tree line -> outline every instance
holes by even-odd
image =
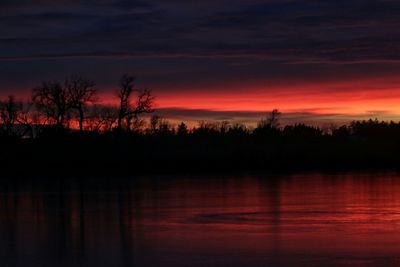
[[[282,113],[275,109],[268,113],[253,127],[234,122],[201,122],[195,127],[189,127],[183,122],[175,125],[154,113],[154,96],[149,89],[136,89],[134,75],[122,75],[115,93],[116,105],[101,105],[99,93],[92,81],[79,77],[69,77],[63,81],[46,81],[35,87],[29,101],[19,101],[13,95],[0,101],[0,166],[3,174],[14,176],[30,177],[34,174],[54,176],[69,175],[78,175],[82,177],[86,175],[127,175],[139,173],[183,173],[224,171],[252,171],[265,170],[280,171],[326,169],[345,169],[400,168],[400,158],[398,152],[400,148],[400,123],[375,120],[354,121],[349,124],[325,128],[298,123],[287,125],[281,123]]]

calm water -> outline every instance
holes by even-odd
[[[50,181],[30,184],[25,182],[13,183],[0,182],[0,256],[1,266],[158,266],[372,266],[400,266],[400,176],[389,173],[359,174],[349,173],[339,175],[307,174],[277,177],[266,176],[161,178],[152,178],[113,182],[93,180],[84,182],[69,180]]]

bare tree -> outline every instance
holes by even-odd
[[[32,98],[33,102],[38,110],[44,113],[47,122],[55,125],[59,129],[64,128],[67,118],[68,106],[68,93],[66,89],[58,82],[47,82],[45,81],[39,86],[34,89]]]
[[[97,100],[97,91],[94,87],[94,82],[77,76],[78,77],[73,77],[66,79],[65,83],[65,87],[68,95],[68,104],[69,108],[77,111],[78,113],[79,130],[82,132],[83,130],[83,125],[85,117],[85,112],[88,104],[93,103]]]
[[[135,78],[135,77],[126,74],[121,77],[119,84],[119,91],[117,92],[117,96],[119,100],[119,110],[118,115],[117,126],[118,130],[122,130],[122,120],[128,115],[130,108],[130,100],[133,89]]]
[[[22,103],[22,109],[18,116],[17,121],[18,124],[22,126],[24,130],[21,135],[22,136],[29,136],[30,138],[34,138],[37,131],[41,129],[41,123],[40,118],[38,113],[35,109],[34,111],[34,106],[33,102],[29,101]]]
[[[167,120],[157,115],[153,115],[150,119],[150,124],[148,129],[146,130],[147,134],[157,135],[160,134],[173,134],[175,133],[175,129],[171,123]]]
[[[266,128],[277,129],[279,126],[279,121],[281,114],[278,109],[273,109],[266,119],[263,119],[259,121],[257,127],[260,128]]]
[[[139,132],[143,131],[144,128],[146,124],[146,121],[144,119],[137,115],[134,115],[132,121],[131,119],[130,127],[129,129],[133,130],[135,132]]]
[[[150,128],[149,129],[151,134],[155,134],[157,132],[161,119],[158,115],[153,115],[152,117],[151,115],[150,122],[150,126],[149,124]]]
[[[268,122],[271,128],[275,129],[279,127],[280,124],[279,121],[282,113],[277,109],[273,109],[268,118]]]
[[[89,111],[87,118],[87,125],[89,130],[92,131],[98,132],[105,131],[103,132],[111,131],[113,127],[114,127],[117,120],[117,109],[111,106],[100,106],[94,105]]]
[[[18,117],[20,113],[22,110],[22,102],[20,101],[16,101],[14,96],[10,95],[5,101],[0,101],[0,121],[3,126],[5,131],[7,135],[12,135],[15,127],[15,125],[18,121]]]
[[[187,125],[183,122],[181,122],[178,126],[177,130],[177,134],[180,136],[183,136],[188,134],[188,129]]]
[[[138,115],[145,113],[149,113],[153,112],[154,97],[149,89],[134,89],[134,85],[135,77],[131,75],[125,74],[120,80],[119,87],[120,87],[117,93],[117,96],[119,100],[119,107],[117,123],[117,129],[122,131],[122,124],[124,119],[126,124],[126,129],[129,131],[131,128],[132,120],[138,120]],[[133,91],[137,93],[135,102],[132,99],[132,95]]]

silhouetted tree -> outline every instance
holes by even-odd
[[[318,140],[322,135],[323,131],[320,127],[309,126],[302,123],[297,123],[299,124],[285,126],[282,133],[284,137],[285,137],[290,140],[295,141],[300,141],[302,142],[312,140]]]
[[[81,77],[72,77],[65,80],[65,87],[68,94],[68,107],[78,112],[79,129],[82,133],[83,129],[83,125],[85,117],[85,111],[88,104],[97,101],[97,91],[94,87],[94,82],[85,79]]]
[[[42,112],[46,118],[46,122],[51,124],[55,124],[58,130],[64,128],[66,122],[68,109],[68,91],[64,88],[60,82],[43,81],[40,86],[36,87],[33,91],[32,100],[38,110]]]
[[[108,132],[112,130],[115,125],[117,118],[118,113],[117,109],[111,106],[100,106],[94,105],[89,110],[87,118],[86,117],[88,129],[91,131],[100,132]]]
[[[14,96],[10,95],[5,101],[0,101],[0,121],[3,126],[5,131],[7,135],[12,135],[15,127],[15,125],[18,121],[18,117],[22,109],[22,102],[20,101],[16,101]]]
[[[220,133],[223,134],[227,133],[230,127],[230,125],[229,121],[222,121],[220,124]]]
[[[17,123],[22,126],[23,130],[21,136],[28,136],[33,139],[36,133],[41,130],[41,123],[40,118],[38,113],[35,109],[34,111],[34,106],[33,102],[29,101],[25,102],[21,102],[22,104],[22,108],[18,116],[17,117]]]
[[[279,122],[279,121],[281,114],[277,109],[274,109],[265,119],[261,119],[258,123],[256,129],[254,129],[253,134],[258,140],[264,140],[266,136],[267,137],[276,137],[280,135]]]
[[[175,130],[174,128],[169,121],[165,119],[161,119],[159,125],[158,130],[159,134],[166,135],[171,135],[175,134]]]
[[[158,129],[159,123],[161,119],[158,115],[153,115],[152,117],[151,115],[150,122],[150,133],[152,134],[156,133]]]
[[[335,138],[341,139],[348,138],[350,136],[351,132],[348,126],[344,125],[341,126],[332,130],[331,135]]]
[[[146,121],[142,118],[135,114],[135,115],[132,116],[129,121],[129,131],[133,131],[137,133],[142,132],[142,131],[146,124]]]
[[[239,123],[235,123],[229,128],[228,133],[229,135],[238,137],[241,136],[241,137],[246,136],[249,134],[249,129],[243,124]]]
[[[119,91],[117,92],[117,96],[119,100],[119,109],[118,116],[117,127],[120,131],[122,128],[122,120],[127,116],[128,112],[130,109],[130,100],[133,89],[135,78],[135,77],[126,74],[121,77],[119,84]]]
[[[279,109],[275,109],[271,111],[271,112],[268,116],[268,117],[259,121],[257,127],[260,128],[271,128],[275,129],[279,127],[279,121],[281,114],[282,113],[277,110]]]
[[[131,129],[131,124],[133,119],[137,119],[138,116],[143,113],[149,113],[153,112],[153,106],[154,98],[150,90],[146,89],[134,89],[134,85],[135,77],[127,74],[124,74],[120,80],[119,87],[120,87],[117,93],[117,96],[119,100],[119,109],[117,123],[117,129],[122,131],[122,123],[124,119],[126,122],[126,127],[128,131]],[[133,91],[137,93],[136,99],[133,103],[132,98],[131,100]]]
[[[202,137],[209,136],[207,137],[218,136],[219,134],[220,126],[216,123],[210,123],[202,121],[200,121],[199,124],[199,126],[193,129],[192,132],[195,136],[204,136]]]
[[[281,114],[278,109],[274,109],[270,114],[268,119],[267,120],[271,128],[275,128],[275,129],[279,127],[280,123],[279,122]]]
[[[162,118],[157,115],[153,115],[150,119],[150,127],[148,133],[155,135],[161,135],[172,134],[176,131],[175,130],[170,123],[166,120]]]
[[[183,122],[182,122],[178,125],[177,132],[178,136],[183,136],[188,134],[188,129],[187,125]]]

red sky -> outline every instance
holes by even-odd
[[[198,85],[186,90],[182,88],[163,88],[154,91],[156,98],[156,108],[161,110],[161,114],[179,120],[197,121],[202,120],[221,120],[225,118],[249,123],[253,123],[261,118],[266,113],[275,108],[283,112],[283,119],[287,115],[295,121],[302,122],[336,122],[340,123],[356,119],[378,118],[388,120],[396,120],[400,118],[400,78],[393,76],[382,77],[345,79],[335,81],[317,82],[313,81],[296,84],[289,83],[285,84],[280,83],[272,85],[265,82],[232,85],[228,81],[225,86],[218,83],[203,87]],[[112,89],[106,89],[104,97],[108,103],[112,102],[113,97],[111,93]],[[175,109],[173,115],[165,110]],[[188,110],[196,110],[190,114],[186,114]]]
[[[384,113],[400,113],[400,90],[395,85],[384,86],[369,84],[372,81],[365,81],[348,84],[342,84],[340,83],[328,85],[302,85],[290,87],[271,88],[275,90],[266,90],[261,86],[256,86],[252,88],[239,88],[230,93],[215,91],[211,90],[207,91],[174,92],[158,93],[157,106],[163,108],[170,107],[190,109],[208,109],[218,111],[266,111],[277,108],[287,112],[310,112],[320,114],[330,114],[334,113],[347,114]]]
[[[183,121],[194,124],[200,121],[219,121],[226,120],[253,125],[275,107],[283,113],[282,120],[286,123],[302,122],[320,125],[334,123],[338,124],[350,122],[350,120],[376,118],[386,120],[400,120],[400,76],[392,75],[378,75],[367,77],[356,75],[344,78],[330,79],[316,79],[308,81],[284,80],[285,79],[272,80],[254,79],[254,81],[245,80],[244,82],[213,80],[190,84],[178,82],[174,84],[150,83],[150,87],[156,97],[156,109],[158,114],[174,122]],[[116,85],[100,85],[96,86],[101,92],[100,99],[102,104],[116,104],[116,99],[114,93]],[[29,98],[29,90],[21,87],[20,89],[10,90],[4,90],[3,96],[11,92],[25,99]],[[141,88],[142,84],[138,82],[136,87]]]

